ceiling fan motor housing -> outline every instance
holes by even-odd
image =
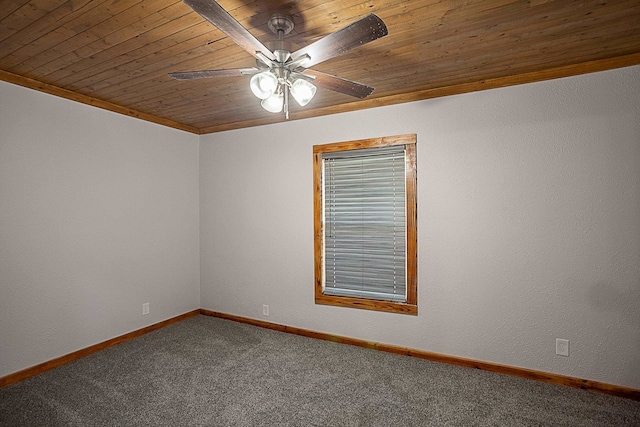
[[[268,46],[275,56],[278,63],[284,63],[291,57],[292,45],[290,42],[283,40],[275,40],[267,43],[267,47]]]

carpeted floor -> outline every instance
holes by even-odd
[[[0,426],[7,426],[428,426],[640,426],[640,402],[483,371],[453,366],[356,347],[282,333],[206,316],[197,316],[111,348],[0,390]]]

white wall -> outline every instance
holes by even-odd
[[[0,81],[0,377],[199,307],[198,136],[101,110],[6,83]],[[150,314],[143,317],[141,311],[144,302],[150,302]]]
[[[589,75],[261,127],[202,136],[200,148],[200,197],[201,299],[203,308],[341,335],[640,388],[640,180],[640,66]],[[313,305],[313,252],[312,145],[404,133],[418,133],[418,190],[419,316],[413,316]],[[555,355],[555,337],[570,339],[571,357]],[[270,305],[270,317],[262,318],[262,304]]]
[[[203,136],[196,136],[0,82],[0,377],[199,307],[342,335],[640,388],[640,174],[640,66],[584,76]],[[404,133],[418,134],[419,316],[413,316],[313,305],[312,145]],[[571,339],[571,357],[554,355],[555,337]],[[151,302],[151,314],[141,317],[141,303]],[[270,304],[270,318],[262,317],[262,304]]]

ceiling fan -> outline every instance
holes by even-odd
[[[372,93],[374,87],[307,68],[335,57],[364,44],[382,37],[388,34],[386,26],[382,20],[373,13],[292,53],[292,46],[283,38],[294,28],[294,23],[289,17],[282,15],[273,15],[268,22],[268,26],[273,33],[277,35],[277,40],[270,43],[271,50],[266,47],[214,0],[182,0],[186,4],[228,36],[233,41],[256,58],[256,67],[206,70],[168,73],[170,77],[180,80],[251,75],[250,86],[252,91],[261,101],[262,107],[269,112],[278,113],[284,110],[286,118],[289,119],[289,93],[302,106],[307,105],[315,95],[316,85],[334,91],[362,99]]]

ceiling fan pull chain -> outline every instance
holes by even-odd
[[[289,88],[287,84],[283,84],[284,90],[284,105],[285,119],[289,121]]]

